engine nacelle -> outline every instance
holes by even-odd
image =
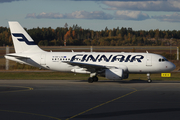
[[[112,68],[110,69],[106,69],[105,72],[105,76],[107,79],[116,80],[122,80],[124,78],[123,75],[123,69],[117,68]]]

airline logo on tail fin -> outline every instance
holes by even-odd
[[[16,39],[21,42],[24,42],[28,45],[36,45],[34,41],[31,42],[29,41],[28,40],[23,34],[19,33],[15,33],[11,34],[15,37],[19,37]]]

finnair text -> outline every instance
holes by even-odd
[[[89,62],[87,61],[99,62],[103,61],[108,62],[112,62],[116,61],[123,62],[132,62],[136,61],[138,62],[142,62],[141,60],[145,57],[141,55],[133,55],[135,56],[129,55],[126,56],[124,55],[119,54],[121,55],[108,55],[110,56],[103,55],[99,55],[101,54],[94,56],[96,55],[81,54],[77,54],[75,55],[71,58],[71,60],[72,62],[78,60],[80,60],[82,62]]]

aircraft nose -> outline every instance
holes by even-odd
[[[177,66],[173,63],[172,62],[170,66],[171,70],[172,72],[176,67]]]

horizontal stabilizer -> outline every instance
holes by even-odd
[[[6,54],[5,57],[7,56],[16,58],[29,59],[30,59],[30,57],[20,54]]]

